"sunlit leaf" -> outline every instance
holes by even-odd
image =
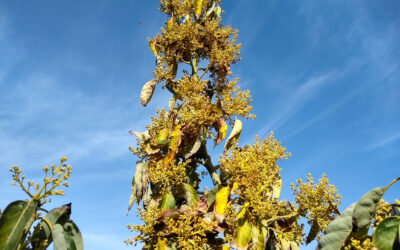
[[[174,16],[171,16],[168,20],[166,24],[166,28],[168,32],[171,32],[172,31],[172,27],[174,22]]]
[[[196,19],[199,19],[201,12],[202,8],[202,4],[203,0],[195,0],[195,13]]]
[[[380,222],[374,233],[373,238],[373,242],[378,249],[381,250],[386,250],[399,249],[394,247],[395,242],[398,246],[399,242],[398,236],[400,223],[400,218],[399,216],[395,216],[393,217],[389,217]]]
[[[168,143],[168,129],[166,128],[162,128],[164,129],[159,130],[157,134],[157,144],[160,145],[164,145]]]
[[[252,226],[252,244],[254,249],[259,250],[264,250],[265,246],[264,245],[264,235],[262,230],[260,230],[260,228],[256,226]]]
[[[240,120],[236,119],[231,133],[225,143],[224,148],[224,152],[226,152],[230,150],[237,142],[240,136],[242,129],[242,123]]]
[[[250,223],[249,223],[247,219],[241,219],[240,221],[239,219],[239,224],[236,230],[234,240],[235,241],[233,245],[239,249],[247,249],[249,241],[251,240],[252,236],[252,227]]]
[[[154,146],[149,143],[146,146],[146,153],[150,155],[156,154],[156,153],[160,152],[160,148]]]
[[[149,45],[150,50],[151,50],[154,55],[154,56],[158,57],[158,53],[155,46],[155,41],[150,39],[148,39]]]
[[[185,196],[187,204],[190,207],[196,206],[198,199],[197,191],[196,191],[192,185],[185,183],[184,182],[183,187],[185,192]]]
[[[227,125],[223,119],[219,119],[216,127],[217,131],[217,137],[215,139],[214,143],[214,147],[219,144],[220,144],[223,139],[225,138],[227,131]]]
[[[142,133],[134,131],[129,131],[129,133],[134,135],[143,141],[143,142],[147,142],[151,137],[148,131],[146,129],[146,131]]]
[[[225,217],[225,212],[227,205],[228,200],[230,192],[229,187],[223,187],[216,193],[215,204],[215,215],[218,221],[221,223]]]
[[[166,209],[172,210],[175,209],[175,199],[172,193],[170,192],[168,192],[163,195],[161,202],[159,206],[160,210],[162,211]]]
[[[282,179],[280,178],[272,187],[272,197],[276,199],[279,199],[282,187]]]
[[[169,146],[170,150],[176,152],[181,142],[181,138],[183,131],[182,132],[182,127],[181,125],[177,125],[171,133],[169,137],[170,137],[170,141]]]
[[[243,218],[246,212],[248,205],[249,207],[249,202],[245,202],[241,207],[241,208],[238,214],[237,215],[236,219],[240,219]]]

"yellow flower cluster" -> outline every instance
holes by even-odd
[[[212,232],[216,224],[210,220],[203,218],[189,208],[184,211],[174,211],[167,213],[161,213],[156,204],[152,204],[144,211],[139,208],[140,218],[146,223],[143,225],[127,225],[130,230],[139,232],[139,235],[125,241],[128,244],[136,244],[140,241],[144,243],[144,249],[159,249],[161,245],[170,246],[174,246],[178,249],[212,249],[207,241],[206,234],[208,232]]]
[[[311,175],[312,174],[307,174],[307,183],[303,183],[301,179],[297,180],[298,185],[291,184],[291,187],[294,192],[295,200],[298,205],[298,213],[302,216],[307,218],[310,225],[317,223],[320,230],[323,231],[327,226],[335,217],[338,213],[338,207],[340,203],[340,199],[341,197],[338,193],[334,185],[330,185],[328,180],[325,174],[319,179],[319,183],[315,184]]]
[[[229,82],[225,85],[221,85],[221,87],[217,87],[217,102],[220,100],[223,111],[229,116],[233,115],[237,115],[241,116],[245,118],[255,118],[255,115],[249,113],[253,107],[249,104],[251,101],[250,91],[248,90],[244,91],[240,91],[240,87],[236,86],[238,79],[233,79],[235,80]]]
[[[373,226],[376,227],[380,224],[379,223],[385,219],[393,214],[393,210],[392,205],[382,199],[378,203],[374,218],[373,219]],[[394,204],[398,206],[400,206],[400,201],[399,201],[396,199]]]
[[[207,85],[206,81],[201,81],[195,77],[190,78],[185,74],[182,79],[179,80],[174,90],[182,101],[178,109],[180,121],[184,124],[191,130],[191,128],[196,129],[202,126],[211,127],[215,122],[222,114],[221,112],[214,108],[211,102],[211,97],[207,95],[206,89]]]
[[[8,170],[13,173],[13,179],[15,182],[10,183],[15,186],[20,186],[25,193],[31,198],[38,202],[42,205],[48,201],[46,198],[52,195],[64,195],[63,190],[55,188],[62,186],[68,187],[67,181],[69,178],[72,171],[70,165],[63,164],[68,159],[65,157],[61,157],[60,163],[57,167],[53,164],[50,168],[46,166],[42,169],[45,173],[45,177],[43,179],[43,185],[41,185],[32,181],[27,181],[27,187],[23,182],[26,177],[25,175],[19,176],[23,171],[17,167],[19,166],[14,166]],[[29,191],[33,186],[33,192]],[[50,169],[50,175],[48,173]]]
[[[272,198],[273,186],[280,185],[279,166],[276,164],[277,160],[282,160],[290,156],[284,147],[274,138],[271,132],[268,137],[261,142],[256,136],[254,145],[247,145],[243,148],[238,148],[232,151],[231,156],[225,156],[220,158],[221,170],[230,177],[229,184],[237,183],[239,187],[239,197],[244,201],[249,202],[249,207],[251,207],[254,215],[259,218],[271,217],[275,216],[280,212],[279,208],[285,206]]]
[[[148,164],[147,171],[148,178],[151,183],[155,184],[159,193],[162,194],[166,193],[170,188],[175,188],[181,185],[185,181],[186,175],[186,168],[190,161],[180,162],[175,163],[175,161],[171,161],[166,167],[162,161],[158,160],[150,160]]]
[[[364,239],[360,240],[353,237],[351,237],[348,244],[347,244],[342,248],[345,250],[369,250],[376,249],[370,237],[365,237]]]

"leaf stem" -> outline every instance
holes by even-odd
[[[399,180],[400,180],[400,177],[399,177],[395,179],[391,182],[385,187],[385,191],[392,185]]]
[[[265,227],[268,227],[270,223],[280,220],[287,219],[294,217],[298,215],[297,211],[296,213],[293,213],[288,215],[278,216],[271,218],[267,220],[262,220],[261,224],[262,223]]]

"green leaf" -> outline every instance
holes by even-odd
[[[350,233],[352,229],[352,217],[354,208],[356,203],[354,203],[347,208],[346,208],[344,212],[330,223],[327,227],[318,244],[318,250],[335,250],[340,249],[343,244]]]
[[[306,240],[306,245],[307,245],[313,241],[316,237],[320,231],[321,230],[317,222],[315,221],[313,222],[307,237]]]
[[[165,210],[166,209],[172,210],[175,209],[175,199],[172,193],[169,192],[164,194],[159,207],[161,211]]]
[[[38,204],[36,201],[28,201],[30,202],[22,201],[15,201],[9,204],[6,208],[1,216],[0,221],[0,249],[5,250],[15,250],[22,237],[26,234],[34,220],[34,215],[36,211]]]
[[[197,193],[193,186],[189,184],[185,183],[184,182],[183,187],[185,192],[185,196],[187,203],[188,206],[191,207],[196,206],[198,199]]]
[[[66,232],[73,241],[75,245],[77,250],[83,250],[83,241],[81,233],[79,229],[75,223],[71,220],[69,220],[69,221],[63,224],[64,232]]]
[[[218,184],[214,186],[207,194],[207,206],[210,208],[212,204],[212,202],[213,204],[216,198],[216,195],[220,188],[220,185]]]
[[[48,245],[53,242],[52,236],[52,232],[54,224],[55,224],[61,220],[65,220],[63,221],[69,220],[69,216],[71,213],[71,203],[64,205],[56,208],[48,212],[44,218],[36,225],[33,233],[32,236],[31,245],[32,243],[33,248],[40,248],[40,244],[45,240],[47,240]]]
[[[231,133],[225,143],[224,148],[224,152],[226,152],[230,150],[233,146],[235,146],[240,136],[242,129],[242,123],[240,120],[236,119]]]
[[[400,218],[399,216],[395,216],[393,217],[389,217],[380,222],[374,233],[373,238],[373,242],[378,249],[381,250],[390,250],[395,249],[393,246],[397,237],[398,237],[400,222]]]
[[[63,226],[59,224],[55,224],[53,228],[52,235],[54,243],[54,250],[77,250],[77,248],[72,237],[69,233],[64,230]]]
[[[193,155],[197,153],[203,143],[206,139],[207,135],[207,129],[206,131],[205,127],[201,127],[200,131],[195,143],[194,144],[189,153],[185,155],[185,159],[187,159],[191,157]]]
[[[397,216],[400,216],[400,209],[396,206],[392,206],[393,214]]]
[[[353,227],[352,231],[353,231],[352,235],[355,237],[360,239],[364,237],[368,232],[372,219],[375,214],[377,206],[383,195],[388,188],[399,179],[395,179],[395,180],[391,182],[388,186],[384,187],[379,187],[371,190],[362,196],[355,206],[353,214]]]
[[[238,249],[247,249],[249,241],[251,240],[252,236],[252,227],[250,223],[249,223],[247,219],[241,219],[240,221],[239,219],[239,224],[235,233],[234,244],[232,245]]]
[[[155,89],[156,83],[153,79],[144,84],[141,91],[140,96],[140,103],[142,106],[146,106],[151,99]]]

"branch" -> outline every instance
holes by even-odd
[[[212,164],[212,160],[207,151],[206,145],[204,142],[201,147],[201,151],[202,155],[205,160],[206,161],[202,162],[202,165],[204,165],[209,173],[213,182],[214,186],[218,184],[221,184],[221,181],[219,176],[216,171],[217,171],[217,167]]]

